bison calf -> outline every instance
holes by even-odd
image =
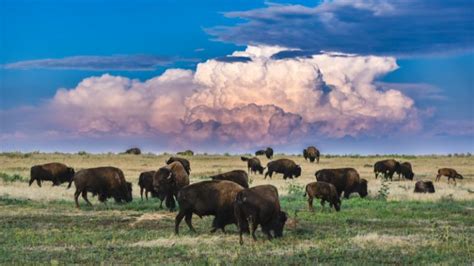
[[[35,180],[40,188],[41,186],[41,181],[52,181],[53,186],[58,186],[65,182],[69,182],[68,188],[71,186],[75,172],[73,168],[67,166],[61,163],[47,163],[49,164],[37,165],[31,167],[30,172],[30,176],[29,187]]]
[[[428,181],[418,181],[417,183],[416,181],[414,192],[417,193],[435,193],[435,189],[433,183],[434,182]]]
[[[265,175],[265,180],[268,175],[271,179],[272,177],[273,172],[280,173],[282,173],[285,180],[288,178],[299,177],[301,174],[301,167],[298,165],[293,161],[289,159],[279,159],[269,162],[267,165],[267,172]]]
[[[262,166],[260,160],[256,157],[251,158],[243,157],[242,155],[241,159],[242,161],[246,161],[247,162],[248,170],[249,173],[254,173],[256,174],[257,172],[262,175],[265,168],[263,167]]]
[[[307,184],[304,196],[308,196],[308,202],[309,210],[313,212],[313,198],[321,199],[321,206],[325,207],[323,206],[327,200],[330,204],[330,207],[334,207],[336,211],[340,211],[341,202],[335,186],[329,183],[323,182],[313,182],[308,184]]]
[[[283,229],[287,219],[287,214],[281,211],[277,188],[271,185],[262,185],[240,191],[237,195],[234,205],[235,216],[238,222],[240,237],[240,244],[243,244],[242,234],[246,228],[248,222],[250,222],[251,228],[251,233],[254,240],[257,240],[255,232],[258,226],[261,225],[263,231],[267,236],[269,240],[273,237],[283,237]],[[272,236],[271,231],[273,231],[274,236]]]
[[[448,177],[448,184],[450,181],[450,179],[454,179],[453,180],[456,185],[456,178],[461,179],[463,179],[463,176],[458,173],[457,172],[457,171],[451,168],[442,168],[438,170],[438,174],[435,181],[439,181],[442,175]]]
[[[242,170],[234,170],[224,173],[219,174],[217,175],[211,176],[209,177],[213,180],[225,180],[234,182],[240,185],[245,188],[249,188],[248,180],[248,176],[246,172]]]

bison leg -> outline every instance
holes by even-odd
[[[186,214],[185,217],[185,221],[189,228],[193,233],[196,233],[196,231],[193,226],[192,223],[192,215],[193,215],[191,211],[190,213]]]
[[[270,176],[270,180],[272,177],[272,173],[274,172],[271,172],[270,170],[266,172],[265,175],[264,179],[268,178],[266,177],[269,176]]]
[[[256,218],[252,217],[250,217],[251,225],[251,233],[254,240],[255,241],[257,240],[255,232],[258,226]]]
[[[83,198],[89,206],[92,206],[91,202],[88,200],[87,195],[87,191],[85,190],[83,191],[82,192],[82,196]]]
[[[175,234],[179,235],[179,226],[181,222],[185,215],[183,211],[180,211],[177,215],[175,219]]]
[[[313,197],[309,196],[308,199],[308,206],[310,211],[314,211],[313,204]]]
[[[140,187],[140,193],[141,199],[143,202],[143,194],[144,188],[142,187]]]
[[[80,192],[77,188],[74,194],[75,203],[77,208],[79,209],[80,207],[79,208],[78,198],[81,193],[81,190]]]
[[[441,176],[439,173],[436,177],[435,181],[439,181],[441,177]]]
[[[39,187],[41,187],[41,181],[38,177],[36,180],[36,181]]]
[[[35,178],[31,177],[29,182],[29,186],[31,186],[31,185],[35,180]]]

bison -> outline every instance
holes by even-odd
[[[384,160],[376,162],[374,165],[374,172],[376,180],[379,174],[383,174],[385,179],[390,178],[391,181],[395,172],[399,171],[400,163],[393,159],[387,159],[389,160]]]
[[[213,180],[226,180],[234,182],[240,185],[245,188],[249,188],[248,180],[248,176],[246,172],[242,170],[235,170],[215,175],[209,177]]]
[[[177,161],[181,163],[189,176],[191,170],[190,166],[190,162],[186,159],[178,157],[170,157],[166,162],[167,166],[168,165],[172,163]]]
[[[361,179],[357,171],[353,168],[340,168],[336,169],[323,169],[316,172],[315,174],[317,181],[320,181],[330,183],[334,185],[340,198],[343,191],[344,192],[344,196],[347,200],[351,193],[358,192],[361,197],[364,197],[368,195],[367,188],[367,180]]]
[[[274,152],[272,148],[271,147],[267,147],[265,151],[265,156],[266,154],[267,159],[272,159],[273,157]]]
[[[319,151],[316,147],[312,146],[309,146],[309,147],[303,150],[303,155],[305,160],[309,159],[311,161],[309,162],[314,162],[316,160],[317,163],[319,163],[320,156],[320,152]]]
[[[165,203],[167,208],[171,210],[175,209],[175,198],[179,190],[185,186],[189,185],[189,177],[184,167],[180,162],[176,161],[171,163],[168,165],[157,170],[153,178],[153,184],[154,190],[160,195],[162,195],[166,198]]]
[[[65,182],[69,182],[68,189],[71,185],[75,172],[73,168],[69,167],[64,164],[54,162],[56,163],[51,163],[40,165],[36,165],[30,168],[30,176],[29,187],[35,180],[40,188],[41,186],[41,181],[52,181],[53,186],[58,186]]]
[[[271,185],[262,185],[242,190],[237,195],[234,205],[234,212],[238,223],[240,236],[240,244],[243,244],[242,234],[248,227],[248,222],[250,222],[251,228],[251,233],[254,240],[257,240],[255,232],[259,224],[261,226],[263,231],[267,236],[269,240],[273,237],[279,238],[283,236],[283,229],[287,219],[287,214],[281,210],[277,188]],[[274,236],[272,236],[271,231],[273,231]]]
[[[254,173],[256,174],[257,172],[262,175],[265,168],[263,167],[262,166],[260,160],[256,157],[251,158],[243,157],[242,155],[241,160],[243,161],[247,161],[248,171],[250,173]]]
[[[186,156],[193,156],[194,154],[195,153],[191,150],[184,150],[186,151],[178,152],[177,151],[177,155]]]
[[[76,207],[79,208],[78,198],[80,193],[88,205],[92,205],[87,197],[87,192],[93,193],[93,196],[98,195],[99,201],[104,202],[112,196],[116,202],[119,203],[123,201],[128,202],[132,202],[132,184],[126,181],[122,170],[114,167],[98,167],[94,168],[84,169],[77,172],[74,177],[74,182],[76,189],[74,196]]]
[[[308,206],[310,211],[313,211],[313,198],[321,199],[321,206],[325,207],[323,206],[327,200],[330,204],[330,207],[334,207],[336,211],[340,211],[341,201],[338,193],[334,185],[326,182],[318,181],[319,182],[314,182],[307,184],[304,196],[308,198]]]
[[[164,195],[158,193],[154,190],[153,183],[153,177],[156,172],[157,171],[146,171],[148,172],[143,172],[139,175],[139,179],[138,184],[140,187],[140,193],[142,201],[143,199],[143,195],[145,192],[145,196],[148,201],[148,193],[150,192],[152,196],[152,197],[156,197],[160,199],[160,208],[162,208],[162,204],[165,197]]]
[[[435,189],[432,181],[417,181],[415,185],[414,193],[435,193]]]
[[[125,154],[127,154],[140,155],[141,154],[141,150],[139,148],[133,147],[135,148],[131,148],[125,151]]]
[[[265,150],[258,150],[255,152],[255,156],[264,155],[265,155]]]
[[[414,176],[414,174],[412,170],[412,165],[408,162],[403,162],[405,163],[401,163],[396,171],[399,176],[399,180],[401,176],[405,178],[406,179],[413,180]]]
[[[453,179],[455,184],[456,184],[456,178],[461,179],[463,179],[463,176],[458,173],[457,172],[455,169],[449,168],[442,168],[438,170],[438,173],[435,181],[439,181],[442,175],[448,177],[448,184],[450,181],[450,179]]]
[[[271,179],[272,177],[273,172],[280,173],[282,173],[285,180],[288,178],[299,177],[301,174],[301,167],[298,165],[293,161],[289,159],[279,159],[269,162],[267,165],[267,171],[265,174],[265,180],[268,175]]]
[[[179,235],[179,225],[184,217],[189,228],[192,232],[196,232],[192,224],[192,215],[196,213],[199,217],[212,215],[215,216],[212,225],[213,228],[211,232],[215,232],[218,228],[225,232],[225,226],[237,222],[234,215],[233,204],[235,200],[237,193],[245,189],[237,183],[225,180],[210,180],[192,184],[183,188],[178,192],[177,199],[179,206],[179,211],[175,219],[175,233]]]

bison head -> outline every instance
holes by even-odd
[[[365,179],[361,179],[358,186],[358,192],[359,194],[362,198],[368,195],[367,184],[368,186],[368,181]]]
[[[73,178],[75,174],[75,172],[73,168],[69,167],[67,169],[67,181],[72,182]]]
[[[274,234],[276,238],[284,236],[283,235],[283,229],[286,222],[288,218],[286,212],[280,211],[279,215],[278,216],[275,220],[273,224],[273,228]]]
[[[424,182],[426,190],[425,191],[429,193],[435,193],[435,189],[433,183],[434,182],[429,181],[425,181],[427,182]]]
[[[174,163],[174,158],[172,157],[170,157],[166,162],[167,165],[172,163],[173,161]]]
[[[126,191],[124,199],[127,202],[131,202],[133,200],[132,191],[132,183],[128,182],[126,182]]]
[[[341,204],[341,200],[338,198],[334,204],[334,209],[335,207],[336,211],[340,211]]]
[[[295,177],[299,177],[301,174],[302,169],[300,169],[302,168],[298,165],[297,164],[294,170],[294,175]]]
[[[258,166],[257,170],[259,174],[263,174],[265,167],[259,166]]]
[[[409,172],[405,175],[405,179],[406,178],[410,180],[413,180],[415,174],[414,173],[410,171],[411,172]]]
[[[167,192],[171,189],[174,184],[174,178],[173,174],[171,170],[165,167],[158,169],[153,178],[153,185],[154,189],[157,193],[162,194]]]
[[[463,179],[463,176],[459,174],[457,174],[456,178],[461,179]]]

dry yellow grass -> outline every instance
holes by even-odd
[[[77,170],[85,168],[101,166],[113,166],[121,168],[124,172],[127,179],[134,183],[134,197],[140,197],[137,183],[140,172],[150,170],[155,170],[164,165],[169,155],[154,156],[150,155],[117,155],[113,154],[93,155],[61,154],[33,154],[29,156],[8,156],[4,154],[0,156],[0,171],[9,174],[18,174],[25,177],[29,177],[29,170],[32,165],[41,164],[49,162],[61,162],[71,166]],[[465,180],[458,180],[457,185],[447,184],[447,179],[443,177],[440,182],[435,182],[436,194],[417,194],[413,193],[415,181],[398,181],[396,176],[393,182],[389,182],[389,193],[388,200],[413,200],[432,201],[444,198],[452,198],[458,200],[474,200],[474,157],[418,157],[404,160],[412,163],[415,174],[415,180],[430,180],[434,181],[438,168],[445,167],[453,167],[464,176]],[[314,173],[318,170],[324,168],[353,167],[357,169],[363,178],[369,180],[369,194],[375,196],[380,188],[381,179],[374,179],[372,164],[386,157],[368,157],[352,158],[348,157],[322,158],[320,164],[310,163],[299,156],[286,156],[278,155],[274,159],[286,157],[294,160],[303,167],[302,177],[292,180],[283,180],[281,175],[274,175],[272,179],[263,180],[263,175],[250,175],[252,186],[269,183],[277,186],[282,195],[287,194],[289,184],[295,184],[303,186],[310,182],[315,181]],[[65,190],[65,183],[60,187],[52,187],[50,182],[45,182],[41,189],[34,183],[30,188],[26,182],[15,182],[9,183],[3,182],[0,186],[0,195],[9,195],[15,198],[25,198],[35,200],[54,200],[61,199],[72,200],[74,189]],[[239,156],[212,156],[196,155],[198,156],[185,157],[191,161],[191,183],[205,180],[207,176],[218,173],[238,169],[246,169],[246,162],[241,161]],[[268,161],[265,157],[260,157],[264,167]]]

